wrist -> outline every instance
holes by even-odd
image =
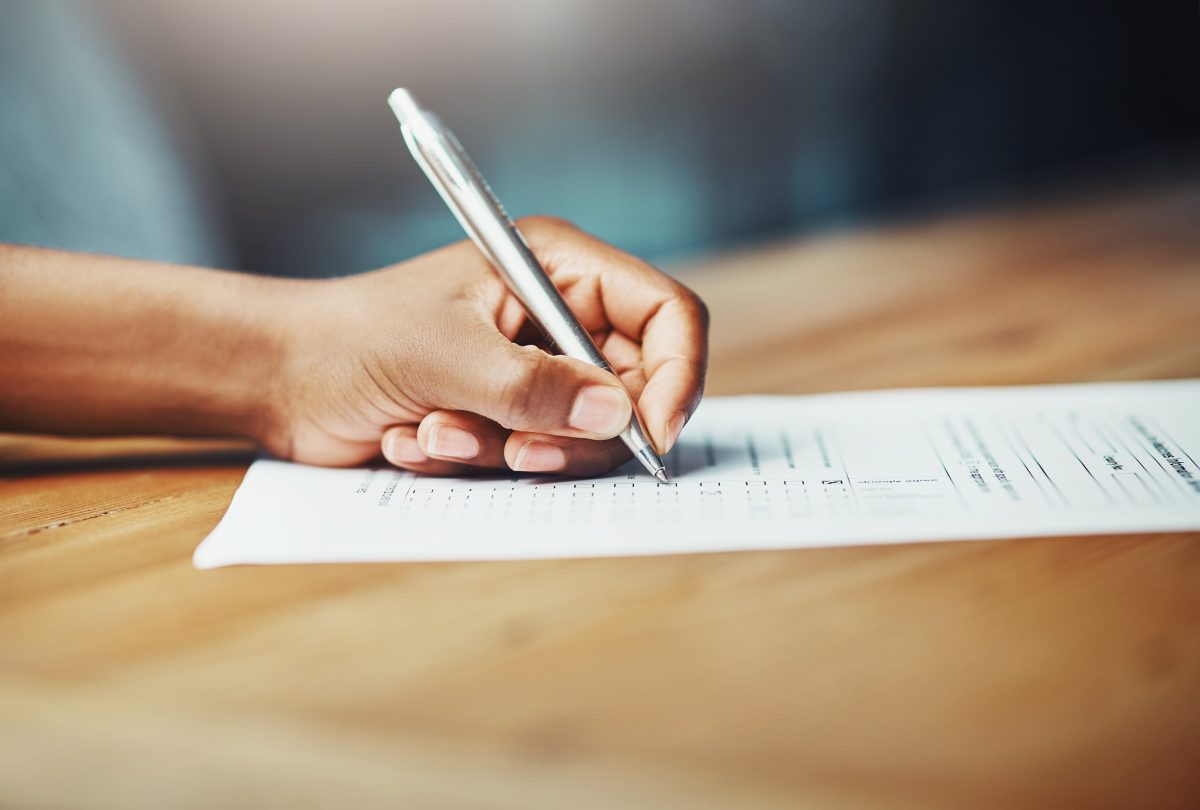
[[[148,353],[145,376],[152,375],[159,382],[145,387],[154,412],[146,415],[146,426],[152,432],[246,438],[268,447],[278,434],[280,388],[292,322],[287,313],[299,282],[235,273],[186,270],[177,271],[179,285],[172,290],[172,302],[167,308],[173,325],[156,329],[163,346]]]
[[[293,457],[294,436],[298,420],[297,405],[304,400],[303,385],[306,376],[305,367],[312,353],[309,343],[320,317],[315,310],[324,282],[272,278],[254,280],[260,283],[249,297],[252,305],[245,322],[247,344],[251,347],[253,361],[234,364],[240,376],[236,400],[239,413],[232,419],[242,426],[245,435],[279,458]]]

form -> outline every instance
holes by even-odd
[[[198,568],[249,563],[475,560],[656,554],[1030,536],[1200,530],[1200,380],[1023,387],[902,390],[815,395],[707,398],[666,460],[670,481],[661,484],[632,462],[602,478],[570,479],[509,474],[469,478],[431,478],[389,468],[325,469],[266,459],[253,463],[222,521],[194,554]]]

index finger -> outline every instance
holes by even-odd
[[[702,396],[707,362],[709,317],[706,306],[691,290],[646,263],[561,221],[539,219],[521,222],[534,249],[581,324],[591,332],[608,328],[640,347],[641,363],[646,383],[636,404],[659,453],[668,451]]]

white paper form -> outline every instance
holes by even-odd
[[[437,479],[389,469],[323,469],[270,460],[254,462],[221,523],[194,553],[201,568],[240,563],[471,560],[656,554],[998,537],[1200,530],[1200,380],[1028,387],[884,391],[791,397],[708,398],[666,460],[671,482],[661,484],[632,463],[603,478],[580,480],[519,476]]]

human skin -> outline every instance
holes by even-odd
[[[557,219],[529,218],[519,223],[534,251],[582,324],[588,329],[621,378],[576,360],[543,351],[520,306],[471,243],[461,242],[381,270],[340,279],[291,280],[11,245],[0,246],[0,429],[74,435],[172,435],[245,437],[279,457],[332,467],[362,464],[382,457],[397,466],[427,474],[458,475],[492,468],[581,475],[602,473],[630,457],[618,436],[636,405],[660,454],[669,450],[701,398],[707,359],[707,311],[691,291],[649,265]]]

